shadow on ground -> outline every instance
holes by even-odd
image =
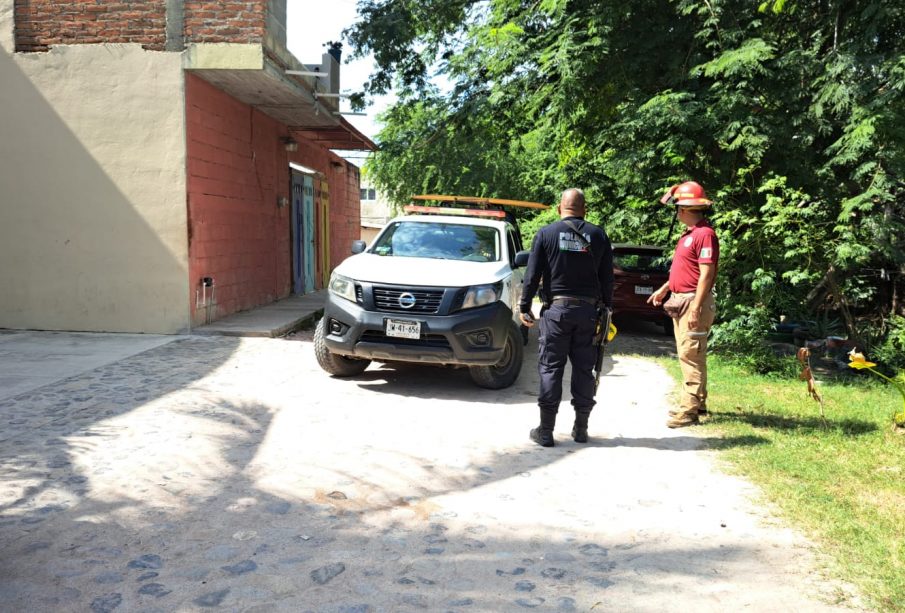
[[[239,344],[239,339],[224,339],[213,342],[193,338],[177,340],[94,370],[0,401],[0,417],[4,426],[0,434],[0,463],[6,475],[30,482],[24,497],[11,500],[0,498],[0,513],[20,507],[49,486],[48,471],[72,466],[75,456],[82,454],[86,446],[101,445],[105,435],[115,433],[115,427],[105,426],[99,430],[92,429],[97,423],[113,421],[154,400],[189,387],[228,360]],[[86,481],[76,474],[71,476],[76,484]],[[35,434],[42,440],[40,445],[33,445]],[[90,436],[79,433],[92,432]]]
[[[634,438],[620,437],[604,438],[592,437],[588,443],[589,447],[612,448],[617,447],[634,447],[673,451],[693,451],[705,449],[725,449],[742,446],[751,446],[769,444],[769,439],[759,436],[745,435],[747,436],[718,437],[676,436],[668,438]]]
[[[22,416],[0,446],[0,602],[15,611],[78,610],[270,610],[336,613],[424,610],[668,610],[679,600],[687,610],[713,607],[713,592],[698,589],[719,568],[721,586],[731,576],[732,590],[719,607],[731,610],[745,604],[764,611],[797,595],[798,585],[763,563],[763,556],[781,548],[762,548],[760,533],[728,533],[718,520],[699,514],[697,484],[673,487],[673,482],[699,474],[686,451],[711,445],[707,439],[628,437],[543,448],[489,434],[507,432],[521,415],[513,404],[525,404],[534,419],[535,358],[527,361],[519,383],[509,390],[489,391],[462,384],[461,373],[417,367],[386,384],[387,372],[342,381],[318,371],[310,344],[258,339],[234,355],[236,339],[195,337],[147,352],[0,404],[3,417]],[[631,472],[639,460],[669,457],[658,470]],[[665,525],[688,510],[695,516],[686,535],[683,521]],[[737,437],[726,445],[761,444],[759,437]],[[660,393],[641,384],[637,395]]]
[[[781,431],[787,430],[824,432],[828,429],[837,430],[846,435],[862,435],[872,433],[878,430],[878,426],[874,423],[859,420],[847,419],[829,419],[823,420],[819,417],[794,417],[764,413],[742,412],[711,412],[711,422],[717,424],[724,422],[742,422],[758,428],[764,428]]]
[[[661,326],[651,322],[616,317],[614,322],[618,330],[617,336],[610,345],[609,349],[613,354],[636,355],[647,357],[676,356],[676,350],[674,336],[665,334]]]

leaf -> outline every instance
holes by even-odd
[[[773,45],[760,38],[753,38],[744,41],[741,46],[724,52],[714,59],[698,66],[693,69],[692,73],[700,73],[708,77],[750,77],[756,74],[762,74],[766,70],[763,64],[775,57],[775,50]]]

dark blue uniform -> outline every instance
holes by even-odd
[[[542,228],[535,237],[527,267],[520,308],[526,314],[543,278],[542,300],[544,304],[539,323],[539,358],[540,390],[538,400],[542,419],[552,428],[562,395],[562,379],[567,359],[572,363],[571,395],[576,415],[584,415],[584,424],[595,403],[595,387],[593,374],[596,352],[593,342],[596,319],[596,303],[601,299],[608,307],[612,302],[613,278],[612,248],[608,237],[602,229],[579,217],[567,217]],[[582,242],[566,221],[573,223],[585,238]]]

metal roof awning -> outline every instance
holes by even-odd
[[[259,110],[287,126],[291,132],[329,149],[363,150],[370,151],[376,150],[376,145],[339,114],[339,94],[320,91],[326,86],[291,55],[277,59],[261,44],[196,43],[188,47],[183,62],[183,67],[242,102]]]
[[[329,149],[348,150],[362,150],[373,151],[377,149],[376,144],[358,130],[344,118],[339,117],[339,123],[335,126],[310,127],[300,126],[290,126],[291,132],[301,137],[315,142]]]

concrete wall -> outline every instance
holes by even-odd
[[[189,326],[189,305],[184,140],[184,93],[180,54],[144,50],[137,44],[57,46],[45,53],[13,53],[13,0],[0,1],[0,213],[0,328],[175,333]]]
[[[361,225],[362,239],[370,243],[375,236],[376,228],[378,229],[385,225],[395,214],[393,208],[380,191],[375,188],[369,181],[365,180],[361,182],[361,189],[375,189],[376,194],[376,198],[372,200],[361,200]]]

